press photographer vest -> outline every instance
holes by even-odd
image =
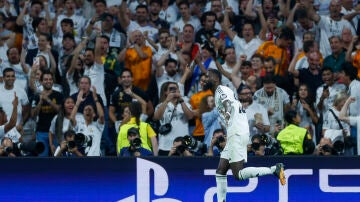
[[[305,137],[308,131],[304,128],[296,126],[297,125],[290,124],[285,128],[278,134],[277,139],[280,143],[284,154],[303,154],[303,142]]]

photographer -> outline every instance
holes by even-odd
[[[216,129],[213,134],[213,136],[209,147],[206,156],[220,156],[220,153],[224,148],[226,144],[226,137],[225,133],[223,129]]]
[[[76,156],[80,157],[85,155],[83,146],[82,148],[80,145],[78,149],[78,145],[76,143],[75,138],[76,134],[75,131],[71,130],[69,130],[64,133],[64,141],[61,142],[60,146],[57,147],[54,153],[54,156],[57,157],[63,156],[70,157],[76,157]]]
[[[127,133],[127,138],[130,144],[130,146],[122,148],[120,151],[119,157],[120,156],[128,156],[126,157],[132,156],[136,157],[143,156],[150,156],[152,155],[152,151],[149,150],[142,147],[142,143],[140,137],[140,133],[138,128],[133,127],[129,129]]]
[[[260,134],[255,134],[251,139],[251,141],[252,143],[248,145],[248,155],[251,156],[265,156],[265,149],[266,145],[262,138]]]
[[[14,142],[11,138],[7,137],[4,137],[1,141],[0,152],[0,156],[16,157],[19,156],[37,156],[44,151],[45,145],[41,142],[25,142],[27,143],[21,142]]]
[[[193,155],[189,150],[189,149],[184,143],[184,138],[182,137],[176,137],[173,142],[173,146],[169,152],[168,156],[183,156],[187,157],[189,156],[193,156]]]
[[[280,131],[276,138],[280,143],[284,155],[308,154],[312,154],[314,150],[315,146],[311,137],[310,133],[304,128],[298,126],[301,121],[301,119],[297,112],[292,110],[289,110],[285,115],[285,119],[288,124],[284,129]]]

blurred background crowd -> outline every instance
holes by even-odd
[[[359,80],[360,56],[360,6],[356,0],[129,0],[0,0],[0,155],[9,156],[217,156],[226,144],[226,126],[220,119],[214,103],[214,91],[218,85],[225,85],[232,89],[247,113],[251,140],[248,147],[249,155],[259,156],[270,155],[357,155],[360,151],[358,124],[360,120],[360,84]]]

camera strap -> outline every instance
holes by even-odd
[[[344,129],[343,126],[338,118],[335,114],[333,110],[331,109],[328,110],[333,114],[333,115],[336,120],[337,121],[340,128],[342,131]]]
[[[175,103],[174,108],[171,114],[170,121],[167,123],[171,123],[172,120],[174,116],[173,116],[175,111],[177,107],[177,103],[176,105]]]

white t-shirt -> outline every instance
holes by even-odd
[[[320,35],[320,51],[324,57],[324,58],[330,55],[331,55],[331,49],[330,45],[329,38],[333,36],[341,36],[342,31],[345,27],[351,30],[353,35],[357,35],[354,29],[350,23],[346,20],[342,19],[339,21],[332,20],[329,16],[321,16],[318,25],[321,30]]]
[[[173,76],[172,77],[168,75],[166,71],[164,69],[164,72],[161,77],[156,77],[157,84],[158,90],[158,95],[160,98],[161,87],[164,83],[169,81],[174,82],[179,82],[181,78],[181,75],[178,73],[177,73]],[[162,68],[164,68],[163,66]]]
[[[183,29],[184,25],[189,24],[190,24],[194,27],[195,31],[195,33],[201,28],[201,24],[198,18],[197,18],[193,16],[191,16],[190,20],[188,22],[184,22],[182,18],[181,18],[174,23],[171,27],[170,29],[170,33],[173,35],[176,35],[176,31],[175,33],[173,29],[174,27],[176,28],[180,31],[178,32],[183,32]]]
[[[250,60],[253,55],[257,50],[259,46],[263,43],[258,37],[253,38],[250,42],[246,43],[245,39],[241,38],[236,35],[235,36],[232,42],[233,42],[235,49],[236,57],[239,58],[241,54],[242,56],[244,53],[247,57],[247,60]]]
[[[105,95],[104,76],[104,68],[103,64],[94,63],[91,67],[85,67],[84,74],[86,76],[90,77],[92,86],[95,86],[97,92],[101,97],[105,106],[106,106],[107,100]]]
[[[27,90],[28,86],[28,81],[27,74],[25,74],[22,67],[20,63],[15,65],[11,64],[8,62],[3,62],[0,66],[0,77],[3,77],[3,73],[2,73],[5,68],[11,68],[15,71],[15,75],[16,79],[14,85],[19,88],[22,89]]]
[[[172,130],[171,132],[165,135],[159,134],[159,149],[162,150],[166,151],[170,151],[173,144],[174,139],[177,137],[188,135],[189,128],[188,125],[188,119],[187,119],[180,103],[176,105],[176,109],[174,112],[172,120],[171,119]],[[171,116],[175,106],[170,102],[167,105],[163,115],[160,121],[160,124],[163,125],[170,122]],[[191,106],[188,101],[188,98],[184,97],[183,96],[184,102],[189,109],[191,109]],[[157,111],[162,103],[161,103],[156,106],[155,112],[156,111]]]
[[[137,30],[140,30],[142,33],[147,32],[149,38],[150,38],[154,41],[156,41],[157,36],[158,32],[158,29],[155,28],[149,24],[145,26],[141,26],[135,21],[130,21],[130,23],[128,27],[127,28],[127,32],[130,33]]]
[[[165,10],[161,10],[159,14],[159,17],[164,20],[168,22],[171,26],[177,19],[177,9],[173,7],[175,6],[169,5],[167,9]]]
[[[301,58],[296,62],[295,69],[298,70],[302,69],[306,69],[310,66],[309,65],[307,56],[305,56]]]
[[[5,85],[0,85],[0,102],[2,107],[8,118],[9,120],[10,118],[12,113],[13,107],[12,103],[14,99],[14,94],[16,91],[16,96],[18,97],[19,105],[18,103],[17,114],[17,120],[16,124],[18,124],[21,122],[22,118],[22,106],[28,105],[29,103],[29,101],[27,95],[24,90],[16,87],[10,90],[6,90],[4,86]]]
[[[88,155],[86,156],[99,156],[101,155],[100,148],[101,139],[104,128],[104,124],[100,124],[98,121],[93,121],[91,124],[87,125],[85,124],[85,120],[81,121],[76,120],[78,121],[76,127],[75,125],[75,129],[76,133],[83,133],[83,134],[92,138],[92,144],[91,146],[86,148],[84,152]]]
[[[350,116],[360,116],[360,85],[360,81],[356,80],[354,80],[350,83],[349,88],[349,94],[351,97],[355,97],[356,101],[355,102],[350,104],[349,106],[349,110]]]
[[[246,113],[249,125],[250,137],[251,137],[254,135],[259,133],[260,132],[255,126],[255,114],[259,113],[262,117],[262,121],[263,125],[268,126],[270,126],[270,122],[268,116],[267,109],[263,106],[255,102],[254,102],[246,109]]]
[[[74,24],[74,36],[76,39],[76,41],[81,41],[81,37],[82,37],[84,33],[84,29],[86,24],[85,18],[82,16],[74,14],[75,15],[70,16],[70,17],[63,14],[62,14],[58,16],[57,21],[57,36],[62,38],[63,34],[61,27],[61,21],[66,18],[68,18],[72,20]]]
[[[341,93],[339,92],[344,92],[346,91],[346,87],[344,84],[334,83],[333,85],[328,87],[329,91],[329,97],[325,99],[324,98],[323,105],[323,112],[322,110],[323,116],[333,104],[333,102],[335,99],[337,94]],[[323,84],[317,88],[316,95],[316,106],[319,104],[321,96],[322,95],[325,84]],[[319,114],[320,114],[319,110],[318,113]]]
[[[275,123],[279,120],[283,121],[284,119],[284,105],[288,104],[290,103],[289,96],[286,92],[286,91],[278,87],[276,87],[276,89],[272,95],[268,96],[264,89],[265,88],[262,88],[255,92],[254,97],[254,101],[264,106],[267,110],[270,108],[274,111],[274,114],[270,116],[269,117],[271,127],[270,131],[274,130]]]

